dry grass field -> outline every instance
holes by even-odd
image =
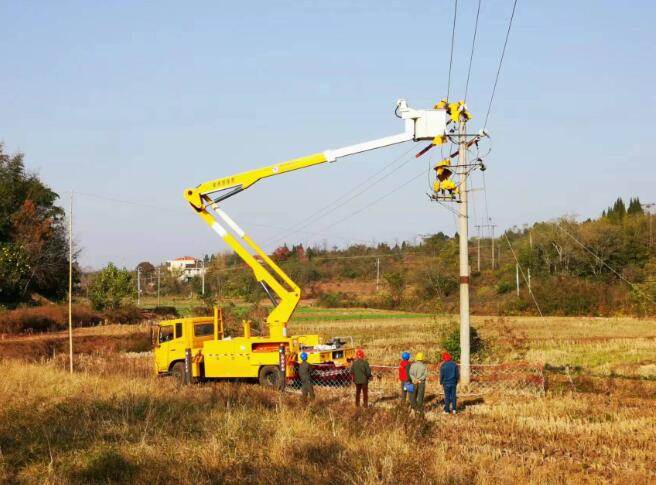
[[[77,356],[75,375],[65,373],[65,355],[56,353],[54,360],[38,341],[59,336],[25,338],[0,341],[0,480],[9,483],[285,483],[645,483],[656,482],[656,321],[628,319],[496,318],[474,317],[474,323],[487,343],[481,362],[539,361],[547,364],[545,393],[492,392],[462,400],[458,416],[443,416],[432,388],[426,415],[417,417],[390,401],[376,402],[370,410],[356,410],[351,403],[320,390],[317,402],[305,407],[297,395],[268,391],[248,383],[214,383],[181,388],[169,379],[152,378],[150,355],[133,352],[127,344],[108,345],[114,339],[147,339],[148,327],[113,326],[76,330],[76,340],[96,339],[96,348],[88,344],[89,354]],[[401,315],[365,310],[332,310],[304,308],[291,328],[295,333],[316,332],[328,335],[350,335],[366,348],[371,363],[395,364],[401,350],[424,351],[433,360],[439,350],[439,334],[454,324],[455,318]],[[21,344],[21,356],[10,349]]]

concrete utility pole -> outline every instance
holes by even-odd
[[[140,297],[141,293],[140,278],[140,267],[137,267],[137,306],[140,306]]]
[[[519,264],[516,264],[516,293],[519,298],[520,295],[520,289],[519,270]]]
[[[157,276],[157,305],[159,308],[160,304],[160,289],[161,271],[161,267],[158,267]]]
[[[460,371],[462,385],[468,385],[470,381],[470,319],[469,296],[469,273],[468,250],[468,202],[467,179],[467,156],[466,127],[466,116],[461,113],[459,128],[459,142],[458,169],[460,173],[460,193],[461,201],[459,209],[459,263],[460,269],[459,273],[460,301],[460,348],[461,352]]]
[[[491,238],[492,258],[492,268],[494,271],[495,267],[495,246],[494,229],[495,225],[490,225],[491,231]]]
[[[379,285],[380,267],[380,260],[381,259],[377,258],[376,269],[376,292],[380,291],[379,290]]]
[[[527,285],[530,293],[531,287],[531,277],[530,268],[531,267],[527,268]]]
[[[491,231],[491,266],[494,271],[496,265],[495,262],[495,257],[496,253],[495,248],[494,229],[497,225],[489,224],[484,224],[478,225],[475,227],[484,229],[488,227]],[[480,240],[479,242],[479,252],[480,250]],[[480,270],[480,263],[479,265],[479,272]],[[487,221],[490,222],[490,220]]]
[[[70,373],[73,374],[73,346],[72,323],[72,288],[73,276],[72,272],[73,262],[73,239],[72,232],[73,210],[73,191],[71,190],[70,198],[69,221],[69,270],[68,293],[68,316],[69,338],[69,359]]]
[[[480,230],[481,226],[480,225],[476,225],[477,231],[477,272],[480,273],[480,254],[481,256],[480,249]]]

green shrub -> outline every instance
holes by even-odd
[[[455,328],[447,333],[441,340],[441,345],[443,349],[450,353],[454,360],[460,360],[460,328]],[[485,346],[483,341],[475,327],[470,326],[470,355],[473,356],[482,352]]]
[[[171,306],[155,306],[151,311],[155,314],[159,316],[169,316],[178,317],[179,313],[175,307]]]
[[[318,305],[322,307],[340,307],[342,300],[341,293],[326,292],[319,295]]]
[[[131,324],[140,322],[143,318],[143,313],[138,307],[131,305],[126,305],[116,308],[110,309],[105,312],[105,316],[110,323]]]
[[[0,301],[13,307],[18,301],[24,301],[29,294],[24,291],[30,280],[31,269],[28,255],[22,246],[10,244],[1,244],[0,249]]]
[[[510,283],[506,282],[500,282],[497,286],[496,290],[498,294],[505,294],[513,290],[513,285]]]

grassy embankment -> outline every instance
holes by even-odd
[[[475,323],[490,343],[487,360],[538,359],[555,366],[579,366],[567,375],[553,374],[545,397],[490,395],[468,403],[459,416],[443,416],[432,401],[424,419],[410,416],[403,410],[377,405],[367,413],[358,413],[347,403],[319,394],[319,402],[305,409],[294,395],[283,397],[250,384],[224,383],[179,388],[169,380],[150,377],[150,358],[106,351],[77,361],[86,370],[70,376],[61,369],[63,362],[28,364],[4,358],[0,364],[0,398],[4,403],[0,413],[0,479],[9,482],[42,483],[136,482],[145,483],[311,481],[317,483],[380,483],[403,481],[431,483],[515,483],[520,482],[565,483],[603,481],[645,483],[656,480],[652,459],[656,452],[656,382],[651,381],[656,360],[656,321],[619,319],[508,318],[504,320],[476,318]],[[449,324],[449,318],[424,318],[339,320],[350,313],[311,309],[300,312],[292,331],[352,335],[358,343],[365,344],[372,361],[393,363],[402,348],[437,352],[436,329]],[[147,328],[115,326],[98,329],[76,329],[78,338],[94,336],[98,340],[136,334],[147,335]],[[0,345],[2,355],[11,341]],[[366,316],[377,312],[355,311]]]

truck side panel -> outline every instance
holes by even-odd
[[[251,342],[246,339],[238,338],[231,340],[205,342],[203,350],[205,366],[205,377],[212,378],[225,378],[229,377],[242,378],[258,378],[260,366],[269,365],[278,365],[278,356],[277,352],[256,353],[251,352]]]

